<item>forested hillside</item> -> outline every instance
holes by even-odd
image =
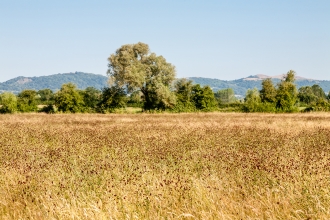
[[[89,73],[77,72],[73,73],[69,73],[57,74],[47,76],[33,77],[25,77],[21,76],[7,81],[0,84],[0,93],[6,91],[10,91],[16,93],[18,93],[25,89],[30,89],[39,90],[43,89],[48,88],[54,91],[59,90],[63,84],[71,82],[75,84],[79,89],[84,89],[88,87],[92,87],[99,89],[108,86],[107,81],[108,78],[106,76]],[[232,88],[237,96],[238,95],[245,96],[247,90],[254,88],[261,89],[262,78],[258,78],[258,76],[250,76],[248,77],[229,81],[217,79],[198,77],[189,77],[188,79],[192,80],[194,84],[199,84],[202,86],[208,85],[215,91],[228,88]],[[298,88],[305,86],[311,86],[315,84],[319,85],[326,93],[330,91],[330,81],[322,80],[315,80],[299,78],[295,82]],[[271,79],[275,85],[281,80],[276,78]]]
[[[76,72],[74,73],[70,73],[56,74],[47,76],[33,77],[25,77],[21,76],[7,81],[0,84],[0,92],[6,91],[10,91],[16,93],[18,93],[25,89],[30,89],[39,90],[43,89],[48,88],[54,91],[59,90],[63,84],[71,82],[75,84],[79,89],[84,89],[88,87],[94,87],[100,89],[107,86],[107,78],[106,76],[89,73]]]

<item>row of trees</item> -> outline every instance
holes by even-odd
[[[17,96],[11,93],[4,93],[0,95],[0,103],[2,106],[0,109],[0,113],[27,112],[34,112],[38,111],[50,113],[54,113],[58,111],[63,112],[70,112],[74,113],[81,112],[102,112],[116,108],[125,106],[127,99],[123,89],[119,89],[113,92],[113,88],[105,88],[101,91],[91,87],[89,87],[84,90],[78,90],[74,84],[69,83],[67,84],[63,84],[60,90],[55,93],[49,89],[45,89],[37,91],[33,90],[24,90],[20,93]]]
[[[270,79],[263,80],[260,92],[256,89],[248,90],[244,102],[237,101],[233,89],[226,89],[213,93],[212,89],[208,86],[193,85],[192,81],[184,79],[175,81],[176,68],[163,57],[150,52],[149,45],[142,43],[124,45],[108,58],[108,66],[109,86],[101,91],[91,87],[84,90],[78,90],[72,83],[64,84],[58,92],[54,93],[48,89],[38,91],[30,90],[25,90],[16,96],[7,92],[0,96],[2,106],[0,112],[13,112],[17,111],[24,112],[38,111],[38,104],[46,105],[40,110],[46,112],[110,112],[117,108],[122,108],[128,106],[139,106],[145,111],[166,111],[178,112],[209,111],[235,106],[231,110],[250,112],[296,112],[300,106],[304,106],[308,110],[329,110],[329,99],[320,86],[315,85],[311,87],[301,87],[298,91],[294,83],[295,77],[295,72],[290,70],[279,84],[275,86]]]
[[[250,112],[295,112],[300,110],[300,107],[303,107],[304,111],[310,111],[314,110],[321,111],[330,111],[330,92],[328,96],[327,96],[321,87],[317,85],[300,87],[298,91],[294,83],[295,79],[295,72],[291,69],[285,76],[283,80],[275,86],[271,80],[272,79],[266,79],[262,81],[262,88],[259,92],[257,89],[248,90],[246,95],[244,104],[243,111]]]
[[[61,112],[70,112],[74,113],[83,112],[99,112],[101,113],[112,112],[119,108],[124,108],[128,106],[136,107],[140,107],[146,110],[168,110],[177,112],[192,111],[199,111],[197,110],[208,111],[215,110],[218,104],[210,87],[206,86],[202,88],[199,84],[193,86],[191,81],[184,80],[180,80],[175,84],[176,88],[175,91],[171,91],[174,95],[174,100],[179,100],[170,108],[164,108],[160,109],[154,108],[150,108],[150,105],[159,107],[161,103],[146,102],[143,97],[143,93],[139,91],[135,91],[128,95],[123,87],[114,86],[103,88],[102,90],[98,90],[92,87],[89,87],[84,90],[78,90],[74,84],[70,83],[62,85],[61,89],[55,93],[50,89],[46,89],[37,91],[33,90],[24,90],[20,93],[17,96],[11,93],[4,93],[0,95],[1,113],[28,112],[41,112],[54,113],[58,111]]]
[[[235,98],[234,90],[230,89],[219,90],[215,94],[209,86],[201,87],[199,84],[193,85],[192,81],[184,79],[177,80],[171,88],[170,92],[174,95],[175,104],[170,107],[165,107],[158,102],[159,103],[146,102],[142,92],[136,91],[128,94],[124,87],[113,86],[98,90],[90,86],[84,90],[77,89],[76,86],[70,83],[62,85],[62,88],[56,93],[49,89],[45,89],[37,91],[33,90],[25,90],[18,94],[17,96],[11,93],[4,93],[0,95],[1,113],[26,112],[35,112],[39,111],[43,112],[54,113],[58,111],[63,112],[99,112],[103,113],[116,111],[119,108],[124,108],[128,106],[137,107],[142,107],[144,110],[165,110],[173,112],[182,112],[211,111],[223,109],[234,111],[257,112],[294,112],[299,110],[299,107],[304,107],[306,111],[317,110],[326,111],[330,110],[329,105],[330,95],[326,95],[320,86],[316,85],[302,87],[297,90],[294,84],[294,71],[289,71],[284,79],[275,87],[271,80],[267,79],[262,82],[262,88],[259,92],[257,89],[248,90],[244,102]],[[150,104],[156,107],[150,109]],[[153,100],[157,100],[156,96]],[[156,108],[162,106],[161,109]]]

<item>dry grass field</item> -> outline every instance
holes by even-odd
[[[0,115],[0,219],[330,219],[330,114],[321,113],[305,114],[275,114],[203,113],[196,114],[121,114],[99,115],[95,114],[57,115],[32,114]]]

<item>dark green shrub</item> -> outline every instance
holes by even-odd
[[[18,111],[23,112],[33,112],[38,111],[37,100],[37,92],[34,90],[23,90],[22,92],[18,94],[18,98],[17,103]]]
[[[193,86],[192,91],[191,99],[197,109],[203,111],[213,111],[217,109],[217,103],[212,90],[209,86],[206,86],[202,87],[198,84],[197,84]]]
[[[107,87],[102,89],[102,93],[101,96],[100,101],[97,108],[99,110],[97,111],[103,113],[110,112],[114,112],[114,110],[118,108],[122,108],[126,107],[126,104],[128,99],[125,92],[124,88],[122,88],[117,86],[113,86],[111,87]]]
[[[50,105],[52,104],[48,105],[47,105],[40,109],[39,112],[43,112],[49,114],[53,114],[57,112],[56,107],[55,109],[54,105]]]

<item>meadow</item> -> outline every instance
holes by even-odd
[[[204,113],[166,114],[49,114],[24,114],[0,115],[0,219],[330,219],[330,113],[283,114]]]

